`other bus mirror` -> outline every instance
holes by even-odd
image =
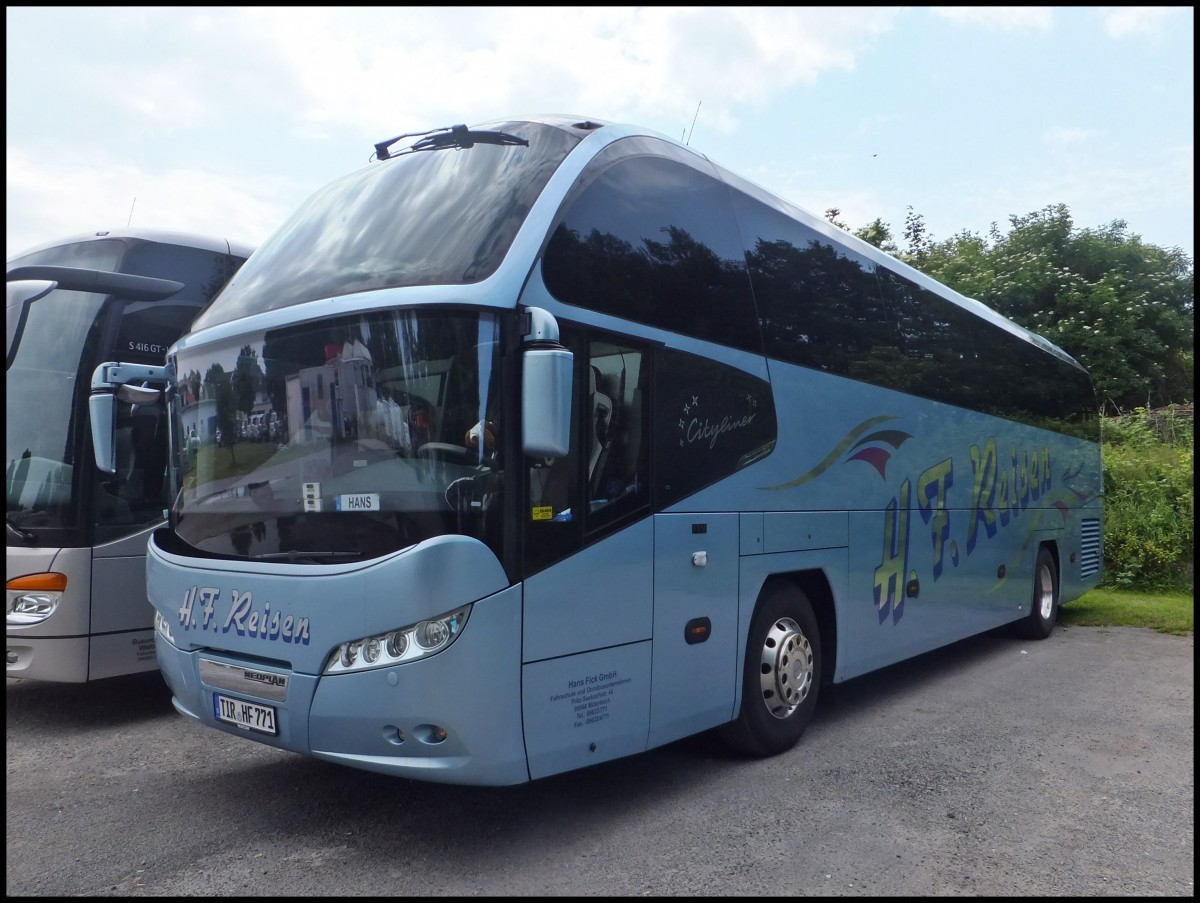
[[[53,280],[14,279],[6,282],[6,369],[11,366],[26,320],[29,305],[54,290],[58,285]]]
[[[94,456],[98,470],[112,474],[116,472],[114,418],[115,420],[115,396],[111,393],[92,394],[89,399],[89,412]]]
[[[115,433],[116,400],[139,405],[155,404],[161,397],[161,390],[149,387],[129,385],[131,381],[166,381],[166,367],[106,362],[97,367],[93,374],[91,385],[92,393],[89,399],[89,416],[95,462],[100,471],[112,474],[117,472]]]
[[[156,404],[162,396],[161,390],[156,388],[140,386],[126,385],[120,385],[117,391],[118,400],[134,405],[145,406]]]
[[[529,308],[524,348],[522,354],[522,447],[525,455],[536,457],[559,457],[568,454],[570,442],[573,354],[560,344],[557,324],[552,315],[538,308]]]
[[[64,290],[108,294],[118,293],[133,301],[156,301],[173,296],[185,286],[179,281],[130,274],[114,273],[82,268],[44,265],[40,266],[18,266],[6,272],[6,371],[11,365],[23,331],[29,305],[58,287]]]

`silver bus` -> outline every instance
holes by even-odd
[[[164,520],[167,449],[165,410],[137,388],[158,385],[167,349],[252,252],[250,247],[220,238],[174,232],[128,229],[89,233],[43,244],[12,257],[6,263],[6,590],[6,670],[8,677],[76,683],[156,669],[152,611],[145,592],[145,556],[148,533]],[[112,407],[111,435],[93,436],[89,426],[89,407],[99,404]],[[112,391],[117,377],[129,384],[119,392]]]

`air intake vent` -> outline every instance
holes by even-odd
[[[1099,519],[1084,519],[1081,523],[1081,543],[1080,576],[1085,578],[1100,572],[1100,561],[1101,531]]]

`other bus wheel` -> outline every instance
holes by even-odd
[[[1031,612],[1016,625],[1018,636],[1028,639],[1045,639],[1051,634],[1056,623],[1059,603],[1058,580],[1057,571],[1053,557],[1046,547],[1041,547],[1038,553],[1034,576]]]
[[[769,756],[788,750],[797,743],[813,716],[822,677],[822,660],[819,630],[810,602],[802,591],[790,583],[778,582],[766,588],[756,608],[748,636],[740,712],[737,718],[718,729],[724,741],[738,751],[755,756]]]

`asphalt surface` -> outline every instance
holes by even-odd
[[[978,637],[835,688],[821,697],[816,719],[795,750],[768,760],[746,760],[727,752],[711,733],[624,760],[512,788],[486,789],[416,783],[304,759],[201,727],[175,713],[157,673],[84,687],[7,680],[6,892],[8,896],[380,896],[687,896],[1194,896],[1194,640],[1141,629],[1061,627],[1046,642],[1024,642],[993,634]]]

